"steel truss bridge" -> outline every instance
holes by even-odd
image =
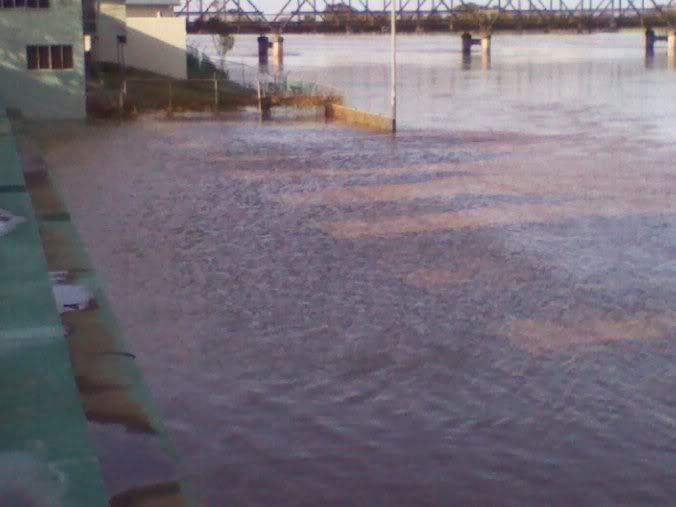
[[[527,16],[551,20],[558,18],[602,19],[614,26],[615,20],[634,18],[637,24],[642,24],[645,17],[662,20],[663,24],[676,28],[676,0],[397,0],[398,23],[413,23],[427,20],[445,23],[446,30],[454,19],[473,16],[483,21],[483,27],[490,30],[498,18],[511,19]],[[356,22],[366,24],[385,20],[390,14],[391,0],[288,0],[278,12],[266,13],[257,7],[254,0],[185,0],[175,14],[187,17],[189,23],[214,20],[234,31],[267,31],[280,32],[291,29],[296,25],[296,31],[309,31],[309,26],[341,22],[345,25]]]

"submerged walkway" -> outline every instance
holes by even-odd
[[[118,328],[67,211],[52,184],[51,176],[35,160],[38,154],[32,153],[27,167],[17,152],[17,141],[4,108],[0,110],[0,207],[26,220],[0,239],[0,505],[16,507],[50,506],[59,507],[94,507],[191,506],[174,468],[174,459],[162,423],[155,412],[134,360]],[[57,274],[59,278],[87,289],[94,298],[85,310],[59,313],[49,279]]]

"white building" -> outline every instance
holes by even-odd
[[[174,7],[179,4],[179,0],[106,0],[100,0],[97,4],[97,18],[93,57],[100,62],[123,63],[130,67],[148,70],[163,75],[184,80],[187,76],[186,47],[186,19],[174,16]]]
[[[85,80],[82,15],[81,0],[3,0],[0,4],[0,97],[7,107],[17,109],[28,117],[49,118],[81,118],[86,116]]]

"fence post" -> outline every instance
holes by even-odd
[[[214,71],[213,79],[214,89],[214,112],[218,114],[219,108],[219,96],[218,84],[217,75]]]
[[[259,79],[257,82],[257,88],[258,108],[259,112],[262,116],[262,99],[261,84]]]
[[[168,112],[170,115],[173,111],[173,90],[172,81],[168,79]]]

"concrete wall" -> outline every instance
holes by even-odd
[[[376,130],[387,131],[391,131],[393,122],[392,117],[348,107],[335,103],[327,103],[325,107],[326,117],[331,118],[344,123],[361,126]]]
[[[83,42],[81,1],[77,0],[51,0],[49,9],[0,9],[0,96],[7,107],[20,109],[26,116],[41,118],[81,118],[86,116]],[[74,68],[70,70],[27,70],[26,45],[73,45]]]
[[[128,42],[126,52],[127,65],[148,70],[179,79],[185,79],[187,75],[186,48],[186,22],[184,18],[172,17],[163,18],[131,17],[127,16],[127,34]]]

